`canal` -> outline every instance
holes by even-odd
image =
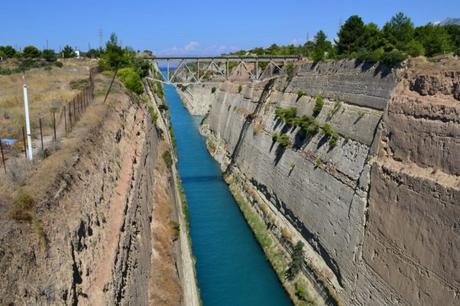
[[[292,304],[245,220],[222,177],[219,166],[206,149],[205,139],[200,135],[198,129],[201,118],[190,115],[183,105],[174,87],[169,85],[165,85],[165,96],[169,106],[173,129],[176,137],[178,160],[178,167],[188,203],[190,218],[192,247],[196,262],[197,275],[201,298],[204,306],[211,305],[225,306],[290,305]]]

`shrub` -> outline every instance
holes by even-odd
[[[291,124],[293,124],[295,120],[297,114],[297,110],[295,107],[291,107],[285,108],[277,107],[275,111],[275,117],[280,120],[281,120],[286,123]]]
[[[160,111],[168,111],[169,109],[168,105],[163,103],[164,104],[160,104],[158,107]]]
[[[241,93],[242,89],[242,87],[240,84],[238,88],[238,93]]]
[[[422,44],[419,42],[415,40],[411,40],[407,45],[406,48],[407,52],[410,56],[415,57],[420,56],[425,54],[425,50]]]
[[[315,166],[316,168],[321,166],[323,163],[322,161],[318,156],[315,160]]]
[[[329,138],[329,144],[332,148],[333,147],[337,144],[338,138],[338,134],[332,129],[331,125],[327,123],[322,127],[323,133],[325,136]]]
[[[297,274],[301,271],[304,259],[303,242],[299,241],[295,246],[293,252],[291,256],[291,262],[287,271],[286,272],[286,276],[289,280],[293,280]]]
[[[32,210],[32,209],[34,205],[34,200],[30,195],[25,192],[21,190],[20,190],[17,195],[13,203],[13,205],[11,213],[11,217],[16,220],[21,221],[31,221],[33,217]]]
[[[162,154],[162,157],[165,164],[168,168],[171,168],[173,163],[172,157],[170,151],[168,150],[166,151]]]
[[[211,92],[213,95],[216,91],[216,87],[212,87]]]
[[[299,281],[298,280],[295,284],[295,294],[299,300],[311,303],[312,301],[312,300],[307,290],[304,285]]]
[[[338,134],[334,132],[331,136],[329,141],[329,145],[332,147],[335,147],[337,143],[338,139]]]
[[[134,69],[135,68],[123,68],[118,71],[118,76],[119,78],[128,89],[137,94],[142,94],[144,91],[143,85],[141,79],[139,75]]]
[[[399,64],[406,59],[407,59],[407,55],[403,52],[396,49],[394,49],[389,52],[384,53],[381,59],[382,63],[390,67],[393,67]]]
[[[324,105],[324,101],[322,97],[321,96],[317,96],[316,98],[315,105],[313,111],[313,116],[316,117],[318,116],[322,109]]]
[[[89,80],[87,79],[83,79],[79,80],[74,80],[69,83],[70,87],[74,90],[80,90],[88,86],[89,84]]]
[[[35,46],[29,45],[30,46],[26,46],[23,50],[23,56],[26,58],[39,58],[41,54],[40,52]]]
[[[55,62],[57,60],[57,56],[53,49],[46,49],[44,51],[43,49],[42,55],[45,60],[49,62]]]
[[[278,143],[281,147],[285,148],[289,145],[290,141],[289,142],[289,137],[285,134],[284,133],[280,134],[275,133],[274,135],[273,133],[272,139],[273,141]]]
[[[157,119],[158,121],[158,114],[153,107],[154,106],[149,105],[148,108],[150,115],[152,124],[154,124],[155,126]]]
[[[308,116],[303,116],[301,117],[296,119],[296,126],[298,126],[306,133],[312,136],[316,135],[318,133],[319,127],[315,120],[312,118]]]
[[[73,48],[71,46],[67,45],[63,48],[62,53],[63,57],[66,58],[72,58],[76,56],[76,53],[75,53]]]
[[[62,68],[63,67],[63,63],[58,61],[57,61],[53,64],[57,67]]]
[[[297,99],[298,101],[301,97],[306,95],[306,93],[304,91],[300,90],[297,92]]]
[[[327,136],[328,137],[332,136],[332,135],[334,132],[330,124],[328,123],[326,123],[322,128],[323,134]]]

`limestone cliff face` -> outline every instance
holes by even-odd
[[[224,169],[239,176],[244,185],[256,190],[268,204],[288,221],[294,230],[307,242],[306,262],[333,291],[339,301],[346,304],[363,305],[458,303],[458,287],[459,234],[456,229],[459,215],[458,180],[458,110],[460,102],[453,100],[459,83],[447,73],[441,85],[431,84],[430,77],[418,82],[417,70],[395,73],[376,66],[357,64],[351,60],[316,64],[305,64],[299,67],[291,83],[284,77],[261,83],[223,83],[213,95],[211,87],[206,88],[209,94],[204,101],[210,105],[210,110],[202,125],[202,131],[208,138],[208,148]],[[296,107],[298,115],[312,115],[315,99],[319,95],[325,98],[325,104],[317,118],[319,125],[330,124],[339,135],[338,143],[332,147],[325,136],[320,133],[312,137],[307,136],[298,129],[276,120],[274,112],[276,107]],[[429,94],[422,96],[411,88],[429,88],[433,86],[448,96],[449,103],[432,103]],[[285,133],[289,136],[291,145],[284,149],[272,140],[273,133]],[[425,175],[409,174],[422,167]],[[428,174],[434,169],[440,171],[436,177]],[[187,88],[193,97],[194,85]]]
[[[460,234],[459,229],[460,207],[460,98],[457,91],[460,85],[459,71],[448,67],[433,67],[429,69],[409,69],[403,73],[403,78],[389,102],[388,109],[384,117],[377,159],[372,168],[369,201],[369,216],[363,252],[363,257],[367,264],[376,272],[383,281],[392,287],[394,298],[411,305],[459,305],[460,273],[458,267],[460,263]]]
[[[87,111],[103,118],[97,126],[92,126],[90,131],[85,131],[85,123],[77,124],[69,142],[79,133],[86,135],[75,151],[71,151],[58,175],[44,197],[37,198],[35,206],[37,215],[42,221],[46,243],[38,244],[33,225],[6,219],[1,220],[3,230],[0,239],[0,262],[2,281],[0,285],[0,304],[51,305],[139,305],[154,304],[153,276],[162,272],[161,281],[165,288],[160,294],[163,302],[175,305],[181,304],[180,284],[175,270],[169,271],[155,264],[153,253],[155,249],[153,235],[160,236],[159,231],[168,231],[169,224],[156,223],[153,212],[158,202],[154,192],[170,193],[174,197],[172,188],[158,191],[151,187],[162,183],[158,181],[168,177],[168,171],[158,174],[158,165],[163,162],[161,158],[161,139],[152,123],[148,109],[125,95],[113,94],[108,106],[97,102]],[[160,258],[168,250],[163,248],[154,258]],[[50,161],[61,153],[58,152],[50,157]],[[172,298],[168,296],[168,290],[174,294]]]

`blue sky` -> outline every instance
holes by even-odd
[[[113,1],[103,0],[50,1],[24,0],[20,1],[6,0],[0,7],[0,45],[9,44],[20,48],[30,43],[44,49],[47,41],[50,48],[58,49],[68,43],[85,51],[89,46],[99,47],[99,32],[102,31],[104,42],[111,32],[116,32],[123,44],[140,50],[150,49],[159,54],[199,54],[203,55],[214,54],[258,46],[266,46],[272,43],[284,44],[304,42],[308,34],[312,38],[317,31],[323,29],[330,38],[335,37],[340,23],[346,20],[350,15],[358,14],[367,22],[374,22],[381,26],[394,14],[401,11],[410,16],[416,25],[442,20],[448,17],[460,17],[460,0],[331,0],[303,1],[243,0],[213,1],[207,0],[183,1],[175,0],[163,1],[149,0]]]

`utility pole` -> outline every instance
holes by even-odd
[[[99,35],[99,40],[100,48],[102,48],[103,42],[103,32],[102,28],[100,28],[98,33]]]
[[[30,161],[34,160],[33,159],[32,143],[31,134],[30,122],[29,113],[28,92],[27,86],[25,82],[25,78],[23,75],[24,85],[23,85],[24,105],[25,114],[26,126],[27,146],[28,146],[27,151],[27,156]]]

